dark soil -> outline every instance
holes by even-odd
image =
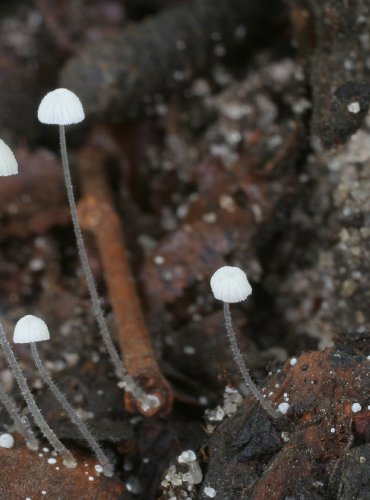
[[[370,499],[369,461],[370,409],[370,306],[370,150],[368,109],[370,94],[370,0],[288,0],[281,2],[234,0],[139,0],[18,0],[0,5],[0,137],[12,148],[19,163],[19,175],[0,179],[0,281],[2,321],[11,341],[14,325],[25,313],[42,317],[50,327],[51,341],[40,343],[40,355],[64,394],[85,419],[115,465],[115,477],[107,478],[95,471],[96,460],[40,379],[26,345],[14,349],[46,420],[79,460],[77,470],[67,470],[51,450],[29,451],[3,408],[0,412],[0,429],[16,436],[14,449],[0,449],[0,498],[12,499],[222,499]],[[77,199],[82,199],[80,154],[88,144],[105,153],[103,168],[124,233],[132,271],[157,362],[174,395],[173,409],[151,418],[128,411],[93,317],[87,288],[80,266],[62,178],[57,128],[37,123],[37,107],[44,94],[60,85],[76,92],[84,105],[87,120],[66,130]],[[225,338],[222,305],[213,298],[208,282],[212,274],[221,265],[236,265],[246,271],[254,290],[248,301],[231,307],[242,353],[254,379],[275,407],[284,401],[290,404],[287,414],[272,422],[244,387]],[[89,256],[112,334],[118,347],[118,329],[100,253],[94,235],[86,233]],[[4,358],[0,352],[0,384],[12,394],[26,416],[27,410]],[[183,451],[194,450],[204,478],[195,484],[185,478],[189,468],[176,460]],[[361,411],[353,413],[353,403],[360,403]]]

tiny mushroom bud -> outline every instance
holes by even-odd
[[[11,150],[4,141],[0,139],[0,176],[8,176],[18,174],[18,165],[15,156]]]
[[[50,334],[48,328],[46,324],[43,320],[32,315],[26,315],[20,319],[17,323],[15,327],[13,339],[14,343],[28,343],[42,341],[50,339]]]
[[[248,298],[248,296],[252,293],[252,289],[245,273],[240,268],[232,266],[223,266],[214,273],[211,279],[210,283],[212,291],[216,299],[229,303],[235,303],[240,302]]]
[[[41,123],[55,125],[70,125],[79,123],[85,119],[84,111],[80,99],[72,92],[64,88],[59,88],[46,94],[39,105],[38,114],[38,118]]]

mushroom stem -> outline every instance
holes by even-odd
[[[119,356],[111,338],[101,306],[93,274],[88,259],[83,236],[78,217],[70,171],[66,144],[65,129],[65,125],[59,125],[60,141],[60,145],[64,177],[76,241],[80,259],[85,276],[92,304],[93,313],[97,322],[102,339],[110,357],[117,376],[122,381],[122,385],[126,391],[131,392],[134,397],[141,402],[143,408],[150,408],[159,406],[159,401],[157,397],[146,394],[142,389],[127,372],[126,367]]]
[[[95,454],[103,469],[104,474],[110,478],[113,474],[113,467],[109,460],[106,456],[95,438],[89,430],[86,424],[79,416],[73,407],[69,403],[64,395],[59,389],[52,379],[46,368],[44,366],[39,356],[35,342],[30,342],[33,357],[35,364],[38,369],[41,376],[55,397],[66,412],[71,420],[76,426],[84,437]]]
[[[231,348],[232,353],[234,360],[238,366],[243,379],[245,383],[255,397],[267,413],[273,418],[278,418],[282,415],[273,408],[271,404],[264,398],[255,384],[252,379],[246,366],[238,346],[237,339],[233,328],[229,304],[230,303],[224,302],[224,309],[225,325]]]
[[[77,464],[75,459],[69,450],[63,445],[54,432],[49,426],[42,415],[31,393],[26,380],[17,361],[6,336],[5,330],[2,324],[0,322],[0,343],[10,367],[19,386],[22,394],[33,417],[36,423],[44,435],[57,452],[59,452],[64,458],[63,464],[69,468],[75,468]]]
[[[6,409],[10,416],[13,420],[16,430],[23,435],[26,440],[27,446],[32,450],[37,450],[39,446],[39,442],[31,429],[27,425],[23,420],[18,409],[14,400],[10,395],[6,393],[2,386],[0,384],[0,400],[3,405]]]

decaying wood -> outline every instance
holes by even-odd
[[[84,195],[79,205],[79,211],[83,227],[94,233],[102,261],[108,289],[116,319],[119,342],[124,363],[130,375],[140,383],[145,390],[158,397],[160,401],[160,407],[144,411],[130,396],[126,394],[126,404],[131,411],[138,410],[149,416],[157,413],[168,414],[171,410],[173,397],[169,384],[164,378],[157,363],[135,285],[135,280],[131,271],[127,252],[121,227],[121,222],[113,206],[112,197],[104,171],[107,159],[104,153],[93,146],[87,146],[79,151],[79,163]]]
[[[151,114],[155,113],[157,105],[165,100],[169,92],[178,89],[182,89],[197,76],[209,72],[212,63],[237,47],[252,43],[260,36],[261,30],[268,30],[275,19],[275,14],[279,6],[263,0],[258,2],[243,0],[195,0],[165,11],[141,23],[125,29],[119,34],[90,45],[80,51],[77,57],[70,60],[62,71],[61,83],[81,96],[87,111],[90,115],[107,116],[111,119],[122,122],[129,118],[135,118],[144,112]],[[269,14],[265,16],[267,5]]]

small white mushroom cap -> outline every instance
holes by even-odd
[[[41,341],[50,339],[50,334],[48,328],[46,324],[43,320],[32,315],[26,315],[19,320],[16,325],[14,330],[13,341],[15,343],[28,343]]]
[[[244,300],[252,293],[252,289],[245,273],[240,268],[232,266],[223,266],[216,271],[211,278],[210,283],[212,291],[216,299],[229,303],[236,303]]]
[[[69,125],[79,123],[85,119],[84,111],[80,99],[72,92],[64,88],[60,88],[46,94],[39,105],[38,114],[38,118],[41,123],[55,125]]]
[[[7,433],[5,433],[0,436],[0,447],[3,448],[12,448],[14,445],[14,439],[12,435]]]
[[[188,463],[196,461],[196,457],[195,453],[191,450],[188,450],[183,452],[179,455],[177,459],[178,463]]]
[[[7,176],[14,175],[18,173],[18,164],[14,155],[11,150],[4,141],[0,139],[0,176]]]

